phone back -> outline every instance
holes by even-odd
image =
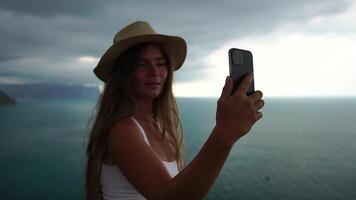
[[[233,92],[238,88],[241,83],[241,82],[245,75],[249,73],[253,73],[253,61],[252,54],[250,51],[241,49],[231,48],[229,51],[229,70],[230,76],[233,80],[234,83],[233,88]],[[247,92],[247,95],[250,95],[255,91],[254,86],[254,80],[253,80]]]

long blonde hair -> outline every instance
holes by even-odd
[[[86,153],[87,157],[85,181],[86,200],[102,199],[101,185],[100,182],[101,166],[107,153],[107,139],[110,128],[121,118],[132,116],[135,111],[135,105],[131,80],[132,74],[134,70],[138,65],[139,58],[141,50],[151,43],[143,43],[130,48],[117,59],[115,66],[111,71],[105,84],[104,88],[95,108],[96,112],[89,135],[89,139]],[[177,104],[173,95],[172,89],[173,75],[173,70],[169,61],[169,56],[161,46],[162,53],[166,60],[168,74],[164,86],[160,95],[154,99],[153,106],[153,118],[158,121],[163,129],[162,136],[169,134],[173,140],[171,142],[175,149],[175,154],[178,164],[179,171],[183,170],[184,164],[183,153],[184,155],[183,134]]]

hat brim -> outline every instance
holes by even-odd
[[[97,65],[93,71],[98,78],[103,81],[106,82],[107,77],[109,72],[112,67],[114,67],[115,61],[120,55],[128,49],[133,46],[141,43],[152,42],[156,43],[161,44],[163,49],[167,52],[169,57],[170,63],[174,70],[178,70],[184,62],[186,56],[187,48],[185,40],[181,37],[173,36],[158,34],[147,34],[145,35],[141,35],[129,38],[118,42],[112,45],[104,54],[99,61]]]

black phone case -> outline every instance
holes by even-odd
[[[233,92],[238,88],[241,83],[243,78],[249,73],[253,73],[253,61],[252,54],[250,51],[241,49],[231,48],[228,53],[229,55],[229,70],[230,76],[234,82],[233,87]],[[255,91],[254,86],[254,80],[253,80],[247,92],[247,95],[250,95]]]

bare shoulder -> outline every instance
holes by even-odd
[[[122,166],[126,164],[123,163],[129,164],[126,162],[130,160],[129,158],[140,158],[144,160],[152,156],[146,153],[151,151],[151,149],[145,141],[141,134],[139,129],[136,124],[131,118],[127,117],[128,118],[123,118],[117,121],[109,131],[108,140],[108,151],[111,162],[114,164]]]
[[[157,195],[159,195],[163,188],[171,179],[170,175],[160,159],[153,151],[145,141],[141,134],[139,129],[135,123],[131,118],[124,118],[117,121],[113,126],[109,132],[108,139],[108,148],[111,162],[119,168],[122,173],[135,188],[148,199],[156,199]]]
[[[109,133],[110,135],[115,134],[115,135],[119,134],[123,134],[128,131],[135,131],[136,129],[135,125],[133,121],[130,117],[124,117],[126,118],[122,118],[116,121],[112,127]]]
[[[139,133],[139,129],[130,117],[124,117],[126,118],[122,118],[115,122],[115,123],[110,130],[109,133],[108,140],[109,138],[109,144],[120,142],[119,143],[127,142],[128,140],[137,139],[141,139]]]

